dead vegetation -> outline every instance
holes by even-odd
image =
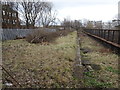
[[[29,43],[24,39],[16,40],[11,40],[3,42],[3,65],[10,73],[22,86],[23,87],[30,87],[34,88],[38,87],[43,88],[60,88],[64,87],[65,88],[70,87],[75,88],[73,87],[77,87],[78,82],[77,81],[74,77],[73,74],[73,67],[74,61],[76,54],[76,32],[71,32],[66,36],[62,36],[56,39],[55,42],[56,43],[49,43],[49,45],[48,45]],[[5,81],[3,79],[3,88],[7,86],[5,86]],[[6,77],[4,74],[3,77]],[[9,81],[9,78],[8,79]]]
[[[69,31],[71,30],[65,30],[53,32],[49,32],[44,30],[37,30],[33,31],[33,33],[29,34],[26,36],[26,40],[30,43],[36,43],[49,42],[47,43],[52,42],[54,42],[56,38],[60,37],[61,36],[65,36],[69,34],[69,33],[73,31],[74,30]]]

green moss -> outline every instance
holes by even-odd
[[[115,74],[120,74],[120,70],[116,69],[115,69],[112,67],[107,67],[106,70],[110,72],[117,73]]]
[[[94,72],[85,72],[86,78],[85,79],[85,83],[86,87],[96,87],[105,88],[109,88],[113,86],[111,83],[107,82],[102,82],[98,80],[97,79],[96,74],[95,76]]]
[[[92,51],[85,54],[81,52],[82,58],[82,60],[87,59],[89,59],[91,63],[91,64],[96,65],[98,65],[102,68],[98,71],[99,70],[95,70],[93,74],[89,73],[86,73],[86,76],[87,78],[85,82],[87,85],[87,87],[91,86],[90,87],[94,86],[99,87],[113,87],[118,88],[118,76],[119,72],[118,67],[118,62],[119,56],[107,48],[106,48],[98,42],[94,40],[87,36],[81,36],[81,48],[88,48]]]

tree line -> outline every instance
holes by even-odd
[[[49,26],[57,23],[57,16],[56,18],[57,14],[57,11],[54,10],[54,6],[52,2],[48,2],[40,0],[21,0],[18,2],[10,2],[4,1],[3,5],[5,3],[6,3],[13,9],[18,12],[19,18],[20,23],[24,25],[26,25],[27,28],[35,27],[36,25],[39,26],[47,27]],[[113,28],[113,26],[112,22],[109,22],[105,23],[101,21],[96,21],[84,20],[84,22],[81,22],[81,20],[71,20],[67,18],[65,18],[62,22],[60,21],[61,22],[61,26],[64,26],[66,28],[72,28],[79,29],[80,27],[93,28],[100,29],[105,28],[109,29]]]
[[[66,18],[62,21],[61,25],[67,28],[72,28],[79,29],[80,27],[84,28],[95,29],[116,29],[114,23],[112,21],[104,22],[102,20],[98,21],[93,21],[85,19],[81,20],[71,20],[67,18]]]
[[[36,0],[22,0],[18,2],[7,2],[7,1],[2,3],[3,5],[6,4],[10,6],[10,8],[11,8],[16,11],[17,11],[19,16],[19,20],[21,23],[22,24],[26,25],[27,28],[34,27],[36,26],[34,25],[40,26],[47,27],[55,22],[56,18],[56,11],[53,10],[53,3],[51,2],[47,2],[39,0],[35,1]]]

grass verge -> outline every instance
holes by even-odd
[[[85,82],[85,86],[88,87],[97,87],[112,88],[118,88],[118,84],[119,80],[118,77],[120,70],[119,72],[118,65],[118,60],[119,56],[111,51],[112,50],[108,49],[103,46],[98,42],[94,40],[86,35],[82,33],[80,36],[81,38],[81,47],[85,49],[87,49],[90,51],[87,53],[82,53],[82,56],[85,58],[89,59],[92,65],[93,63],[94,67],[95,65],[100,67],[100,69],[98,70],[96,69],[97,67],[92,68],[95,69],[93,72],[86,72],[85,75],[86,77]]]
[[[64,88],[68,87],[72,87],[72,88],[76,87],[76,80],[74,80],[73,73],[73,66],[76,54],[76,32],[72,32],[66,36],[64,36],[57,38],[55,42],[43,45],[39,44],[34,44],[28,43],[25,39],[15,40],[11,40],[5,41],[2,43],[3,47],[3,65],[18,82],[24,87],[30,87],[53,88],[57,88],[64,87]],[[5,75],[2,76],[5,77]],[[5,87],[4,84],[3,87]]]

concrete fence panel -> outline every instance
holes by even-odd
[[[0,40],[3,40],[4,41],[4,40],[13,40],[16,39],[17,37],[21,37],[22,38],[22,37],[25,37],[28,34],[32,33],[34,30],[38,30],[38,29],[0,29],[0,35],[1,35]],[[56,32],[56,29],[49,29],[47,28],[44,30],[48,32]],[[40,29],[39,30],[40,30]]]

